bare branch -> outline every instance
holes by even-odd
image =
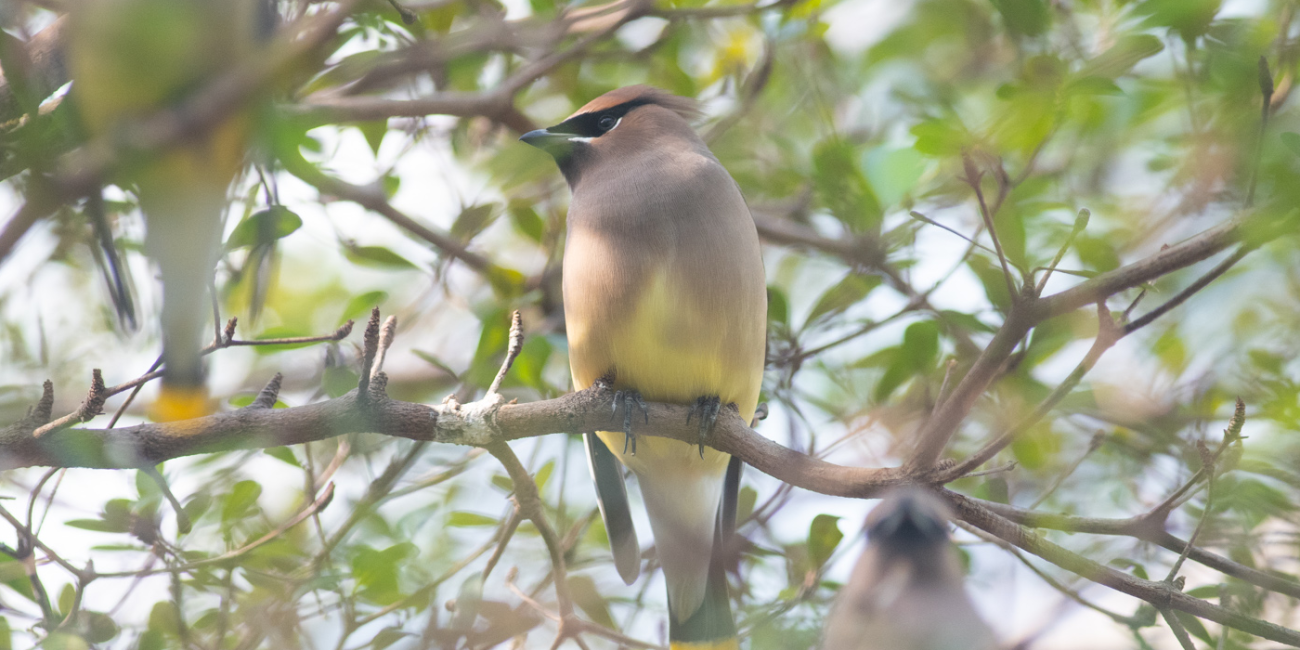
[[[506,355],[498,372],[487,390],[488,395],[497,394],[505,376],[522,350],[523,338],[521,316],[519,310],[514,310],[512,314]]]
[[[1167,583],[1141,579],[1102,565],[1065,549],[1025,530],[1011,521],[1001,517],[975,500],[944,489],[942,493],[961,519],[1049,562],[1074,573],[1150,603],[1160,609],[1175,609],[1271,640],[1300,647],[1300,633],[1273,623],[1245,616],[1183,593]]]
[[[1052,409],[1072,391],[1091,368],[1095,365],[1102,355],[1124,336],[1124,332],[1114,320],[1103,302],[1098,304],[1099,333],[1087,354],[1061,384],[1056,387],[1035,409],[1032,413],[1010,430],[993,440],[946,472],[945,477],[960,477],[986,462],[1047,415]]]
[[[103,404],[109,395],[104,384],[103,376],[100,369],[96,368],[92,370],[92,380],[91,387],[86,398],[77,411],[50,422],[32,431],[31,436],[36,438],[59,429],[92,419],[102,411]]]
[[[1248,222],[1248,216],[1236,216],[1179,244],[1168,247],[1151,256],[1097,276],[1065,291],[1044,298],[1036,305],[1034,321],[1073,311],[1087,304],[1092,304],[1118,292],[1144,284],[1171,272],[1202,261],[1227,248],[1241,239],[1243,226]]]

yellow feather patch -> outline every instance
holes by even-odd
[[[193,419],[210,415],[214,410],[205,387],[177,387],[164,385],[157,400],[150,409],[150,418],[157,422],[172,422]]]

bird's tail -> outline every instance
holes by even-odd
[[[164,373],[159,396],[150,411],[155,421],[177,421],[205,416],[213,411],[206,385],[201,351],[204,341],[204,324],[212,310],[209,293],[221,231],[221,214],[224,208],[224,188],[212,183],[206,187],[192,182],[189,188],[180,198],[188,202],[178,205],[178,198],[160,192],[146,193],[141,197],[147,215],[146,248],[158,266],[163,284],[162,327]]]
[[[738,458],[731,457],[725,477],[711,557],[708,569],[704,598],[700,607],[685,621],[678,622],[670,602],[670,650],[739,650],[733,615],[731,611],[725,569],[725,558],[731,544],[736,524],[736,509],[742,463]]]
[[[724,564],[720,552],[721,544],[715,543],[713,558],[709,566],[704,600],[699,608],[686,621],[678,621],[670,604],[669,634],[670,650],[738,650],[739,646],[729,600]]]
[[[205,416],[212,412],[201,355],[203,318],[207,311],[207,274],[198,272],[205,266],[197,260],[188,268],[168,268],[168,264],[162,264],[163,290],[162,325],[164,374],[158,398],[153,405],[151,415],[154,420],[162,422],[186,420]]]

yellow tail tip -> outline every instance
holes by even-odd
[[[670,641],[669,650],[739,650],[738,637],[731,637],[700,642],[676,641]]]
[[[205,386],[187,387],[168,386],[164,385],[160,391],[159,397],[150,409],[150,418],[157,422],[170,422],[193,419],[209,415],[215,411]]]

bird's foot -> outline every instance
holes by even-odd
[[[702,396],[692,405],[687,417],[687,425],[691,422],[692,418],[698,417],[698,444],[700,457],[703,458],[705,445],[711,440],[721,407],[720,399],[716,396]]]
[[[645,422],[649,423],[648,406],[638,391],[632,390],[621,390],[614,393],[612,416],[617,415],[621,404],[623,412],[622,430],[625,435],[625,442],[623,453],[636,456],[636,437],[632,430],[632,419],[634,409],[639,409],[645,418]]]

